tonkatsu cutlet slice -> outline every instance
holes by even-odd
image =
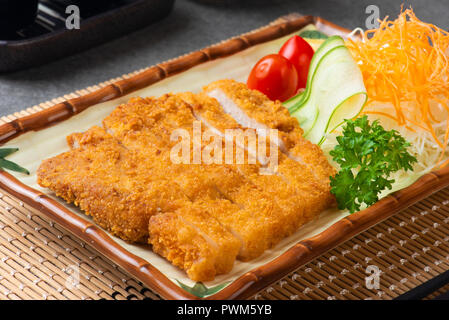
[[[210,203],[199,201],[183,207],[174,212],[157,214],[151,217],[149,225],[149,232],[150,236],[149,241],[154,251],[164,257],[176,266],[185,270],[190,278],[195,281],[200,281],[213,280],[216,275],[230,272],[240,247],[240,241],[236,238],[214,218],[209,213]]]
[[[75,147],[69,151],[43,161],[37,172],[38,182],[41,186],[50,189],[65,200],[78,206],[98,224],[120,238],[133,242],[146,242],[148,237],[148,223],[150,216],[159,211],[172,211],[183,205],[183,202],[188,200],[176,186],[157,176],[152,176],[140,171],[136,163],[135,155],[127,150],[101,128],[94,127],[82,134],[73,134],[67,138],[69,145]]]
[[[266,147],[267,157],[271,151],[276,151],[278,161],[276,174],[267,176],[258,174],[248,166],[239,166],[240,170],[245,172],[245,176],[250,176],[254,183],[265,186],[265,190],[269,191],[276,195],[275,197],[280,198],[278,202],[285,204],[280,206],[291,216],[292,225],[299,226],[315,217],[322,211],[330,206],[334,203],[334,198],[329,191],[330,187],[328,183],[323,183],[321,179],[317,179],[306,166],[289,158],[279,150],[272,150],[278,146],[272,145]],[[182,98],[189,103],[197,119],[201,119],[207,126],[225,138],[230,138],[226,133],[226,129],[240,129],[244,131],[248,131],[255,130],[254,135],[257,136],[257,140],[265,138],[257,134],[256,129],[245,128],[227,113],[222,108],[216,99],[210,97],[204,93],[196,94],[187,92],[180,94]],[[295,204],[301,206],[303,210],[296,209],[296,216],[292,210]],[[248,152],[256,152],[255,157],[257,157],[257,151],[246,147],[249,145],[241,145],[242,148],[247,148]],[[269,137],[265,137],[268,145],[270,143]],[[292,203],[291,198],[294,197],[298,200]]]
[[[249,89],[245,84],[232,80],[219,80],[210,84],[205,87],[203,92],[217,100],[222,106],[224,111],[230,115],[240,124],[245,127],[253,128],[261,132],[269,128],[279,130],[280,140],[277,142],[280,148],[287,156],[296,161],[307,166],[312,173],[322,181],[325,185],[329,184],[329,177],[336,173],[335,169],[328,162],[320,148],[302,137],[303,131],[300,127],[296,118],[291,117],[287,109],[278,101],[272,101],[263,94],[256,90]]]
[[[272,194],[267,193],[249,179],[241,174],[236,166],[223,164],[217,165],[173,164],[167,163],[164,167],[169,168],[168,176],[177,176],[179,171],[198,177],[197,184],[206,189],[211,186],[221,194],[223,198],[228,200],[240,209],[230,217],[214,216],[244,242],[239,255],[239,259],[248,260],[256,257],[287,235],[285,230],[290,230],[292,222],[285,216],[284,212],[272,198]],[[152,98],[142,99],[132,99],[128,104],[120,106],[115,110],[103,122],[106,128],[129,149],[136,149],[146,152],[146,146],[154,144],[161,152],[157,155],[149,153],[148,157],[159,157],[158,159],[167,159],[172,148],[177,142],[170,139],[172,132],[177,129],[182,129],[188,131],[190,137],[193,137],[192,126],[195,120],[190,106],[177,96],[166,95],[156,99]],[[202,175],[197,174],[198,170],[204,170]],[[155,159],[153,162],[161,162]]]

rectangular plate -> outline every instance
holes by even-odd
[[[245,69],[249,67],[255,62],[254,50],[274,42],[277,47],[282,38],[311,24],[320,30],[329,34],[345,35],[348,31],[317,17],[290,15],[281,19],[280,22],[149,68],[131,77],[110,84],[94,92],[62,102],[42,111],[16,119],[0,126],[0,143],[20,143],[30,147],[22,151],[22,157],[37,158],[42,157],[43,152],[35,144],[41,142],[44,149],[56,140],[51,140],[53,132],[58,126],[67,124],[69,132],[87,129],[87,123],[76,121],[80,117],[91,118],[95,116],[97,122],[130,93],[137,94],[147,90],[154,94],[175,90],[180,80],[193,82],[191,70],[198,68],[204,73],[211,71],[211,63],[226,65],[226,57],[234,55],[240,59],[251,59],[251,64],[246,63]],[[281,278],[295,269],[368,228],[439,190],[449,185],[449,167],[424,175],[409,187],[391,194],[367,209],[354,214],[334,217],[321,225],[312,232],[307,232],[307,225],[299,231],[303,236],[282,243],[283,248],[268,260],[263,260],[253,264],[251,269],[239,267],[240,274],[225,287],[216,293],[206,297],[206,299],[243,299],[249,297],[269,284]],[[155,265],[160,262],[151,264],[128,245],[112,237],[75,209],[41,190],[30,185],[36,184],[34,176],[26,178],[0,171],[0,186],[18,198],[46,214],[57,223],[87,242],[104,255],[112,260],[166,299],[198,299],[198,297],[181,288]],[[52,141],[34,141],[31,134],[38,135]],[[64,137],[56,137],[62,149]],[[211,78],[221,76],[215,73]],[[34,165],[31,171],[35,170],[38,165]],[[179,73],[177,77],[167,78]],[[71,129],[69,123],[77,128]],[[11,160],[16,161],[13,154]],[[148,247],[145,252],[151,252]]]

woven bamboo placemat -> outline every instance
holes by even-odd
[[[281,280],[259,292],[251,299],[392,299],[410,290],[449,269],[449,187],[355,237],[296,270]],[[142,284],[84,242],[50,220],[44,215],[0,189],[0,300],[9,299],[162,299],[158,294],[146,288]],[[63,101],[89,93],[112,83],[139,73],[147,69],[142,69],[108,81],[0,118],[0,124],[40,111]],[[380,269],[380,289],[368,289],[365,282],[368,265]],[[431,299],[448,290],[449,284],[426,297]],[[284,22],[289,17],[283,17],[272,23]]]
[[[362,233],[307,264],[271,286],[258,293],[254,298],[261,299],[393,299],[449,269],[449,248],[448,244],[449,236],[449,187],[441,191]],[[371,274],[367,272],[368,265],[378,267],[380,272],[380,289],[368,289],[365,278]],[[432,298],[448,290],[449,286],[445,286],[427,298]]]
[[[449,187],[425,200],[392,217],[328,252],[255,295],[252,299],[392,299],[405,292],[449,269]],[[161,299],[158,295],[145,287],[116,265],[39,212],[0,189],[0,299]],[[376,266],[380,269],[380,289],[367,289],[365,281],[366,269],[369,265]],[[448,285],[431,294],[428,298],[433,298],[448,290]],[[74,270],[79,271],[78,284],[75,280]]]

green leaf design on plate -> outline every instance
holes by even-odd
[[[193,287],[189,287],[189,286],[176,279],[176,280],[181,288],[182,288],[188,292],[198,297],[203,298],[207,296],[209,296],[218,292],[228,285],[230,281],[223,283],[213,287],[208,288],[201,282],[197,282]]]
[[[314,39],[327,39],[328,37],[327,35],[317,30],[305,30],[301,32],[300,31],[299,36],[303,38]]]
[[[3,148],[1,149],[0,150],[0,168],[5,169],[11,170],[12,171],[24,173],[28,175],[30,174],[28,170],[11,161],[5,159],[3,158],[19,150],[18,148]]]
[[[4,158],[19,150],[18,148],[4,148],[0,149],[0,158]]]

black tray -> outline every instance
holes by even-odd
[[[139,29],[168,15],[173,7],[175,0],[112,0],[105,6],[88,10],[81,9],[80,29],[70,30],[66,28],[65,19],[68,15],[65,12],[65,7],[75,1],[56,0],[41,0],[37,17],[34,23],[17,32],[13,40],[0,40],[0,72],[10,72],[46,63],[76,53]]]

